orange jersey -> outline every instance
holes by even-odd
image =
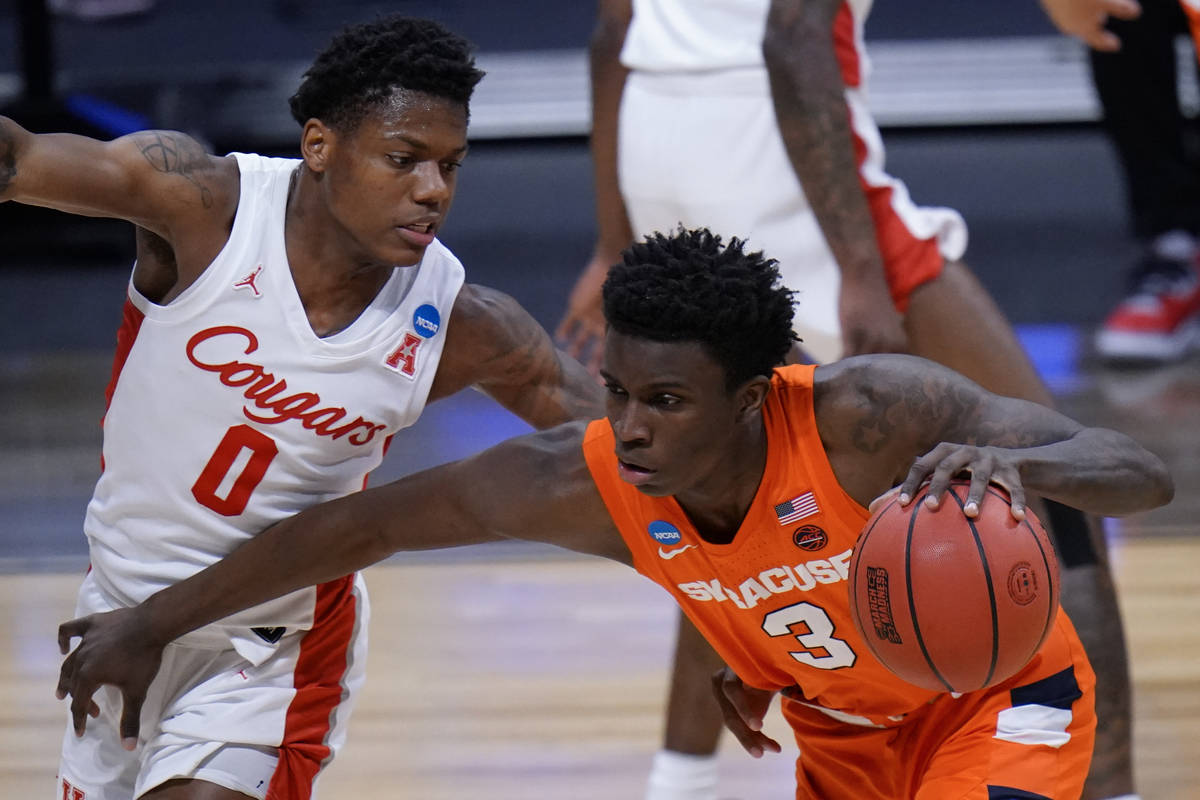
[[[876,661],[857,631],[849,611],[847,575],[853,547],[869,514],[837,482],[819,437],[813,407],[813,365],[778,368],[762,411],[767,433],[767,461],[760,487],[737,533],[728,545],[705,543],[673,497],[649,497],[618,477],[612,430],[606,419],[591,423],[583,447],[590,472],[613,519],[632,554],[636,570],[666,588],[725,661],[748,684],[770,690],[796,685],[811,703],[885,726],[897,725],[901,716],[939,696],[901,680]]]
[[[1200,57],[1200,0],[1181,0],[1181,5],[1184,11],[1188,21],[1190,31],[1196,47],[1196,53]]]

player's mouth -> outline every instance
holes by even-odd
[[[396,227],[402,237],[411,244],[423,248],[428,247],[434,240],[437,228],[436,222],[415,222]]]
[[[620,458],[618,458],[618,473],[620,478],[624,481],[632,485],[637,486],[643,485],[653,480],[657,474],[657,470],[650,469],[633,463]]]

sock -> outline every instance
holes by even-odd
[[[717,772],[717,759],[715,755],[706,756],[690,755],[664,749],[655,754],[647,786],[645,800],[716,800]]]

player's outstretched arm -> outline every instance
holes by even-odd
[[[59,645],[65,652],[72,637],[82,636],[81,644],[64,660],[57,689],[60,699],[70,694],[75,731],[82,734],[95,690],[105,683],[120,688],[125,702],[120,734],[127,745],[137,740],[138,713],[165,644],[189,631],[300,588],[335,579],[380,560],[399,550],[419,550],[472,544],[504,537],[534,539],[628,563],[632,560],[591,479],[581,448],[584,423],[572,424],[510,440],[474,456],[313,507],[271,527],[212,566],[156,594],[138,606],[67,622],[59,628]]]
[[[127,219],[174,243],[184,228],[191,229],[211,223],[214,227],[227,225],[237,201],[237,168],[227,161],[210,156],[199,143],[184,134],[167,131],[142,131],[107,142],[70,134],[33,134],[9,118],[0,117],[0,200],[48,207],[74,214]]]
[[[822,233],[840,269],[842,278],[838,313],[843,329],[844,355],[877,352],[903,352],[908,347],[900,313],[894,307],[884,273],[883,260],[876,241],[874,224],[860,180],[842,73],[834,43],[836,25],[840,14],[850,13],[841,0],[772,0],[762,47],[779,130],[793,168],[802,185]]]
[[[445,348],[431,392],[430,400],[445,397],[469,386],[476,386],[533,427],[542,429],[573,420],[603,417],[603,391],[598,382],[574,359],[557,349],[544,328],[510,296],[496,290],[477,285],[467,285],[459,292],[449,321]]]
[[[1026,491],[1099,515],[1118,516],[1150,509],[1171,501],[1174,485],[1162,461],[1123,433],[1102,428],[1086,427],[1042,405],[990,393],[964,377],[931,361],[909,356],[863,356],[818,369],[818,423],[840,482],[857,498],[876,496],[878,488],[900,483],[901,502],[906,504],[923,482],[930,481],[929,504],[936,506],[954,476],[969,472],[972,480],[963,512],[975,516],[990,481],[1009,491],[1014,515],[1023,516]]]
[[[566,312],[555,333],[572,356],[583,359],[590,372],[598,373],[602,343],[606,327],[602,311],[601,287],[610,267],[619,260],[621,251],[631,243],[633,234],[618,181],[618,127],[620,106],[628,71],[620,62],[620,54],[632,16],[632,0],[598,0],[598,13],[589,44],[589,58],[592,110],[591,151],[593,170],[597,239],[590,259],[571,291]]]

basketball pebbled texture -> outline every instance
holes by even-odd
[[[1024,522],[1012,519],[1008,496],[997,486],[989,486],[975,520],[962,513],[970,482],[955,479],[935,512],[923,505],[927,487],[922,487],[906,508],[893,498],[875,512],[865,525],[850,563],[850,609],[860,633],[877,659],[896,675],[915,685],[935,691],[969,692],[999,683],[1021,670],[1038,650],[1053,625],[1059,604],[1059,571],[1052,544],[1040,522],[1028,509]]]

